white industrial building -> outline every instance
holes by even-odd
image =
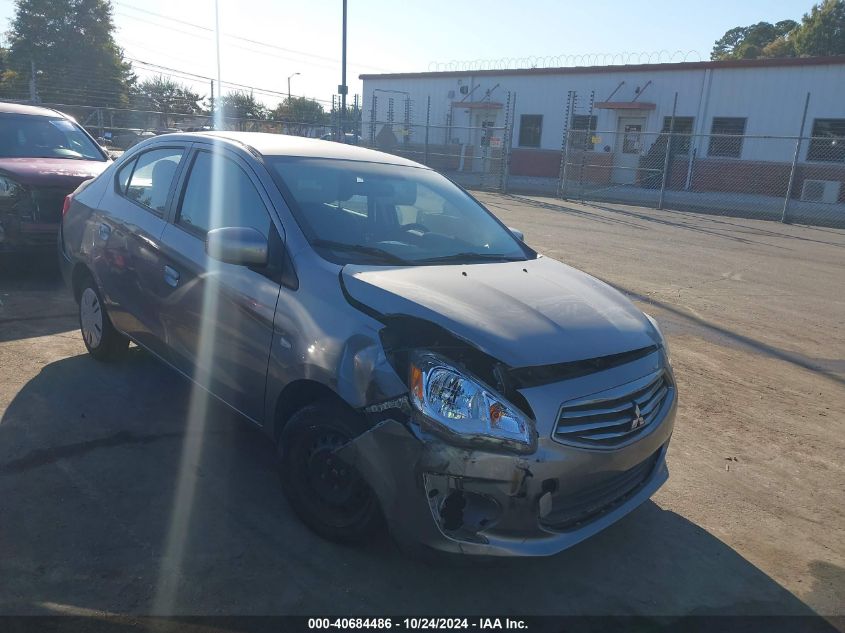
[[[424,146],[427,154],[458,157],[443,167],[461,171],[477,170],[481,156],[501,151],[510,177],[560,178],[564,133],[582,132],[566,151],[586,153],[587,178],[595,183],[638,185],[649,173],[648,155],[674,119],[674,133],[687,136],[669,150],[678,165],[671,173],[670,188],[784,196],[793,162],[797,163],[794,197],[801,198],[804,180],[831,182],[818,192],[828,203],[845,202],[845,57],[690,62],[615,66],[376,74],[363,75],[362,134],[378,146],[384,130],[404,130],[396,140],[409,148]],[[818,138],[802,142],[795,157],[797,138],[803,131],[804,136]]]

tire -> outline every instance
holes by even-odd
[[[115,329],[106,311],[100,292],[90,275],[83,280],[80,287],[79,304],[79,323],[83,341],[89,354],[97,360],[106,362],[118,360],[126,354],[129,343],[129,339]]]
[[[368,429],[363,421],[339,404],[320,402],[303,407],[289,419],[282,431],[277,450],[281,478],[285,495],[298,516],[312,531],[329,540],[346,544],[353,544],[368,541],[380,531],[383,525],[382,514],[375,494],[356,469],[333,455],[333,451]]]

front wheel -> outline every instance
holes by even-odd
[[[84,343],[91,356],[100,361],[109,361],[118,359],[125,354],[129,343],[128,339],[114,328],[105,309],[101,296],[92,278],[88,277],[83,283],[81,290],[79,304],[79,323]]]
[[[305,407],[293,415],[286,424],[280,438],[278,449],[280,471],[286,497],[301,520],[316,533],[330,540],[345,543],[357,543],[370,539],[378,532],[382,524],[381,512],[375,494],[356,469],[337,457],[335,451],[366,430],[361,420],[341,406],[331,403],[317,403]]]

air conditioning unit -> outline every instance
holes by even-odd
[[[833,204],[837,203],[839,197],[841,181],[817,180],[805,179],[803,185],[801,199],[803,201]]]

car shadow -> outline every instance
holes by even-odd
[[[0,342],[44,336],[77,328],[77,310],[71,294],[64,285],[57,265],[55,253],[16,255],[0,252]]]
[[[125,361],[107,366],[82,355],[48,364],[18,392],[0,419],[0,578],[0,612],[7,614],[97,613],[280,614],[551,614],[686,615],[691,613],[814,615],[808,606],[710,532],[650,501],[611,528],[558,556],[543,559],[425,560],[405,555],[386,537],[358,549],[325,542],[302,526],[282,497],[274,467],[274,450],[263,434],[223,405],[210,401],[200,424],[187,422],[203,396],[183,378],[134,347]],[[174,517],[187,516],[183,533]]]

